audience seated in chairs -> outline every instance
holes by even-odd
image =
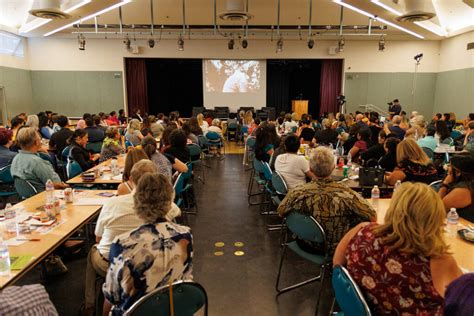
[[[15,152],[10,151],[10,147],[13,143],[13,133],[12,131],[5,128],[0,128],[0,168],[2,168],[8,165],[11,165],[13,158],[18,154]]]
[[[100,155],[100,163],[118,155],[125,153],[125,149],[121,146],[121,136],[118,129],[113,126],[107,128],[105,135],[106,136],[103,142]]]
[[[174,129],[169,135],[169,146],[166,147],[163,152],[167,154],[171,155],[176,158],[185,163],[190,162],[190,155],[189,150],[186,145],[187,145],[187,138],[185,132],[181,129]]]
[[[133,192],[127,194],[114,197],[108,200],[103,206],[96,224],[95,232],[97,244],[91,248],[87,259],[86,280],[85,305],[86,315],[93,315],[94,305],[96,296],[95,289],[96,274],[105,277],[109,263],[108,259],[110,247],[115,237],[135,229],[144,224],[144,220],[136,215],[134,208],[134,199]],[[155,164],[149,160],[143,159],[135,164],[131,170],[130,181],[134,187],[145,174],[154,174],[158,171]],[[171,221],[182,213],[180,210],[173,202],[165,215],[166,220]]]
[[[309,183],[300,185],[292,190],[290,190],[278,208],[278,213],[282,216],[295,210],[303,214],[313,216],[322,226],[325,232],[328,246],[329,254],[333,254],[339,241],[348,230],[362,222],[376,219],[376,213],[370,204],[361,196],[350,188],[331,179],[331,174],[335,167],[334,160],[334,156],[332,150],[326,147],[318,147],[312,150],[310,158],[310,170],[316,177]],[[321,245],[309,245],[301,243],[300,246],[310,252],[319,252]]]
[[[171,207],[174,196],[173,187],[164,175],[147,173],[138,182],[133,196],[135,213],[145,224],[131,231],[116,237],[110,248],[109,260],[110,264],[103,289],[106,300],[104,310],[106,315],[110,306],[114,305],[113,314],[117,315],[121,314],[129,308],[142,296],[161,286],[168,284],[177,280],[187,280],[192,279],[192,262],[193,246],[190,228],[176,224],[167,220],[166,215]],[[167,247],[154,247],[159,244]]]
[[[371,139],[371,130],[366,127],[362,128],[361,127],[357,133],[357,140],[354,145],[349,152],[351,156],[353,161],[358,162],[362,161],[361,156],[361,155],[365,153],[372,146]]]
[[[68,124],[68,119],[65,115],[60,115],[56,120],[59,127],[58,131],[52,134],[49,143],[50,148],[55,151],[58,159],[62,160],[61,156],[62,152],[68,145],[68,140],[72,137],[73,133],[67,126]]]
[[[14,158],[12,162],[11,172],[12,176],[20,178],[32,184],[38,192],[44,191],[46,182],[50,179],[52,180],[56,189],[63,189],[68,186],[62,182],[57,173],[55,172],[51,163],[41,158],[38,153],[43,147],[41,142],[41,138],[35,127],[24,127],[18,131],[17,137],[17,141],[21,148],[18,154]]]
[[[397,158],[397,166],[392,173],[386,173],[385,182],[390,185],[394,185],[398,180],[402,181],[422,182],[428,184],[436,180],[437,180],[437,171],[432,162],[414,140],[409,138],[402,141],[397,145],[397,150],[396,154]]]
[[[100,154],[96,154],[92,155],[86,148],[88,141],[88,136],[87,131],[80,129],[74,131],[73,135],[71,138],[71,147],[70,151],[69,158],[78,163],[83,171],[87,171],[97,164],[96,163],[100,157]]]
[[[433,152],[434,152],[437,146],[437,141],[435,138],[436,131],[436,127],[432,124],[429,124],[426,129],[425,132],[425,136],[417,140],[417,144],[421,147],[428,148]]]
[[[280,139],[276,132],[275,124],[265,122],[264,124],[257,129],[256,135],[255,156],[258,160],[266,162],[270,162],[270,159],[274,151],[280,144]]]
[[[183,173],[188,171],[188,167],[182,162],[180,160],[169,154],[163,154],[158,151],[156,141],[152,136],[148,136],[143,139],[141,144],[143,151],[147,154],[148,158],[156,165],[158,173],[162,174],[172,181],[172,176],[173,170]]]
[[[384,169],[388,172],[392,172],[396,167],[397,165],[397,147],[400,142],[401,141],[397,138],[393,137],[390,137],[385,140],[384,147],[385,154],[379,160],[379,166]]]
[[[133,146],[135,146],[139,145],[144,136],[142,134],[140,131],[140,121],[137,119],[131,119],[129,123],[125,136],[125,139],[130,142]]]
[[[134,148],[129,151],[126,156],[125,161],[124,170],[122,176],[122,183],[118,186],[117,191],[117,195],[121,195],[128,194],[132,192],[134,188],[134,186],[130,179],[131,170],[135,164],[143,159],[149,159],[146,153],[142,149]]]
[[[95,124],[95,121],[94,116],[91,116],[85,119],[86,125],[87,127],[83,130],[88,133],[88,138],[89,142],[94,143],[99,143],[103,141],[105,137],[105,135],[104,131]]]
[[[471,154],[455,155],[450,159],[450,165],[447,174],[442,183],[439,192],[439,194],[442,199],[446,209],[448,212],[452,208],[456,208],[459,215],[460,216],[474,223],[474,158]]]
[[[328,146],[329,145],[336,146],[334,145],[338,142],[337,141],[338,134],[336,130],[331,128],[332,125],[330,120],[328,119],[324,119],[322,123],[323,127],[323,129],[319,131],[316,132],[314,137],[317,143],[317,144],[322,145]]]
[[[372,159],[376,160],[377,161],[385,155],[385,151],[384,147],[386,139],[387,139],[385,131],[381,130],[380,131],[377,140],[377,144],[376,144],[372,146],[366,151],[360,155],[362,161],[366,162]]]
[[[397,314],[442,315],[445,291],[448,284],[463,274],[455,260],[449,253],[449,249],[443,238],[443,228],[446,212],[440,197],[424,183],[403,183],[395,193],[384,219],[384,224],[363,223],[352,229],[344,236],[337,247],[333,260],[334,265],[345,265],[352,277],[362,290],[374,315],[389,314]]]
[[[305,184],[307,178],[312,179],[314,176],[310,169],[308,160],[303,156],[299,156],[298,153],[300,146],[300,142],[298,138],[295,134],[291,134],[285,137],[284,145],[286,153],[279,155],[276,159],[275,166],[275,170],[279,172],[283,178],[289,190],[299,185]]]

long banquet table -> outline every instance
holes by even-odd
[[[88,205],[74,205],[83,198],[90,199],[100,199],[103,201],[108,198],[98,195],[102,193],[115,193],[111,190],[87,190],[80,192],[81,198],[75,198],[73,203],[67,203],[57,218],[59,225],[53,227],[47,232],[42,234],[36,232],[24,236],[29,239],[40,239],[35,241],[27,241],[19,245],[13,245],[9,246],[10,256],[30,255],[34,256],[22,270],[12,270],[10,274],[6,276],[0,276],[0,289],[14,283],[44,259],[69,238],[73,234],[97,215],[103,205],[100,204],[92,205],[94,202]],[[23,208],[28,212],[34,213],[45,204],[46,193],[42,192],[14,206],[18,209]]]

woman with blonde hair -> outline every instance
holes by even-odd
[[[208,121],[204,120],[204,115],[201,113],[199,113],[196,118],[197,118],[198,124],[201,129],[204,135],[206,133],[209,127]]]
[[[417,140],[423,137],[424,133],[425,133],[426,123],[424,119],[424,116],[420,115],[416,115],[411,118],[410,119],[410,125],[411,127],[407,130],[405,134],[405,138],[413,137],[416,141]]]
[[[386,314],[399,315],[443,315],[444,294],[447,286],[463,274],[454,258],[450,255],[448,247],[443,238],[445,211],[444,205],[437,193],[425,184],[417,183],[404,183],[394,194],[382,224],[372,223],[362,223],[350,230],[338,244],[333,260],[333,265],[345,265],[352,277],[364,293],[371,311],[376,315]]]
[[[437,171],[432,162],[417,143],[414,139],[408,138],[399,143],[396,150],[397,162],[397,166],[392,173],[387,172],[385,178],[386,183],[393,186],[398,180],[402,181],[421,182],[429,184],[430,183],[437,180]]]
[[[246,112],[244,116],[244,121],[243,125],[250,127],[253,122],[253,115],[252,110],[251,112],[250,110]]]
[[[139,145],[141,141],[144,137],[140,130],[141,130],[141,125],[139,120],[137,119],[131,119],[129,123],[125,136],[125,139],[130,142],[133,146],[135,146]]]

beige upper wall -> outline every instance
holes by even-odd
[[[444,40],[440,42],[440,48],[439,52],[440,56],[439,61],[439,70],[440,72],[453,70],[470,68],[474,67],[474,50],[467,50],[467,44],[474,42],[474,31],[450,38]]]
[[[315,47],[311,50],[307,48],[305,41],[285,41],[283,53],[275,53],[275,42],[256,40],[249,40],[249,46],[245,50],[241,48],[232,50],[227,50],[227,42],[222,40],[185,40],[185,50],[181,52],[177,50],[177,44],[175,40],[163,40],[152,49],[147,46],[143,40],[138,42],[142,49],[141,54],[134,55],[126,51],[121,39],[87,39],[85,51],[79,51],[76,39],[54,38],[30,38],[29,43],[29,61],[31,70],[77,70],[112,71],[123,70],[123,57],[153,57],[176,58],[239,58],[243,59],[298,58],[344,58],[346,72],[414,72],[413,56],[420,52],[424,52],[424,58],[419,68],[419,72],[437,72],[439,61],[439,41],[387,41],[385,52],[378,52],[378,41],[346,41],[345,52],[335,55],[329,55],[328,50],[330,46],[336,46],[336,41],[317,41]]]
[[[23,44],[24,53],[24,57],[22,58],[17,57],[8,55],[0,54],[0,66],[15,68],[26,69],[26,70],[30,69],[29,62],[28,45],[28,41],[25,37],[22,42]]]

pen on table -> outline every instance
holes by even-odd
[[[15,240],[20,241],[39,241],[42,239],[38,238],[18,238]]]

